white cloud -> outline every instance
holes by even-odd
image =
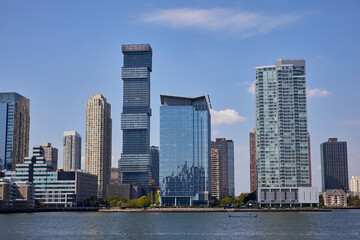
[[[203,29],[216,32],[227,32],[239,34],[243,39],[251,36],[268,32],[274,29],[298,20],[302,18],[302,15],[294,14],[286,14],[274,16],[266,15],[261,13],[246,11],[237,11],[227,8],[199,9],[197,8],[180,8],[176,9],[168,9],[158,10],[154,12],[143,15],[142,21],[152,23],[159,23],[174,28],[188,28]]]
[[[310,98],[323,97],[327,97],[327,96],[331,95],[331,92],[325,89],[321,89],[315,88],[313,89],[307,89],[307,97]]]
[[[211,109],[211,121],[213,125],[221,124],[225,124],[230,125],[241,122],[245,122],[246,120],[246,118],[241,116],[233,109],[227,109],[219,111],[218,111]]]
[[[340,122],[340,124],[345,125],[353,126],[356,125],[360,125],[360,121],[344,121]]]
[[[255,95],[255,82],[249,83],[250,86],[247,88],[247,92],[252,94]]]

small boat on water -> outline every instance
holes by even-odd
[[[229,213],[228,217],[239,218],[255,218],[258,216],[256,215],[230,215]]]

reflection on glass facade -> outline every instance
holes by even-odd
[[[160,188],[161,202],[162,206],[179,206],[202,205],[207,205],[209,196],[211,183],[210,180],[211,170],[210,166],[211,158],[210,150],[211,146],[211,127],[210,110],[211,108],[209,96],[207,95],[196,97],[181,97],[177,96],[161,95],[160,120]]]
[[[306,92],[305,60],[277,60],[275,66],[270,66],[256,67],[256,86],[255,90],[256,106],[256,141],[257,175],[258,187],[310,187],[309,157],[308,144],[307,117]]]
[[[122,69],[123,91],[123,112],[121,116],[121,128],[123,132],[123,149],[119,165],[119,182],[124,183],[134,183],[141,187],[143,196],[147,194],[149,185],[151,184],[150,153],[150,118],[151,114],[150,101],[150,73],[152,70],[152,50],[149,44],[131,44],[122,46],[122,51],[124,55],[124,65]]]
[[[29,107],[29,99],[26,98],[16,93],[0,93],[0,169],[15,170],[16,164],[24,162],[24,158],[28,156],[29,142],[29,128],[30,124]]]

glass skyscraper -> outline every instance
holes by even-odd
[[[277,60],[275,65],[269,66],[256,67],[256,92],[255,96],[256,100],[256,142],[257,174],[258,187],[310,187],[310,178],[307,123],[306,87],[305,66],[305,60]]]
[[[180,206],[207,205],[209,202],[209,195],[211,187],[211,121],[210,112],[211,106],[209,96],[205,95],[197,97],[186,97],[165,95],[161,95],[160,120],[160,193],[162,206]]]
[[[29,113],[30,109],[30,100],[14,92],[7,92],[5,93],[0,93],[0,170],[4,169],[9,170],[15,170],[16,164],[24,163],[24,158],[28,156],[29,146],[29,139],[30,117]]]
[[[134,183],[141,187],[144,195],[148,193],[148,189],[151,184],[150,153],[150,119],[151,115],[150,100],[150,72],[152,72],[152,50],[149,44],[131,44],[122,46],[122,51],[124,55],[124,65],[122,68],[123,92],[123,112],[121,116],[121,128],[123,131],[123,149],[119,163],[119,182],[124,183]]]

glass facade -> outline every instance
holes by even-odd
[[[257,175],[258,187],[310,187],[310,181],[309,158],[307,122],[306,88],[305,65],[305,60],[277,60],[275,66],[270,66],[256,67],[256,86],[255,90],[256,108],[256,143]]]
[[[122,69],[123,91],[123,112],[121,116],[121,128],[123,132],[123,148],[121,158],[119,162],[119,182],[124,183],[135,183],[142,188],[142,194],[146,195],[151,184],[150,153],[150,118],[151,114],[150,101],[150,73],[152,70],[152,50],[149,44],[131,44],[122,46],[122,51],[124,55],[124,65]]]
[[[210,111],[211,107],[208,95],[197,97],[184,97],[161,95],[160,120],[160,185],[161,205],[166,206],[203,205],[207,206],[211,183],[211,170],[210,166],[211,158],[210,150],[211,146],[211,128]]]
[[[28,155],[29,143],[29,124],[30,120],[29,113],[29,99],[26,98],[16,93],[0,93],[0,170],[5,169],[10,171],[15,169],[16,164],[24,162],[24,158]]]

